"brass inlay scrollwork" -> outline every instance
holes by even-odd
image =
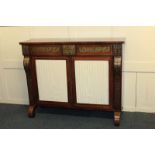
[[[55,53],[60,52],[60,47],[54,46],[52,47],[48,47],[44,49],[46,52],[54,52]]]
[[[94,46],[96,47],[92,46],[83,46],[79,47],[79,52],[83,52],[81,53],[86,52],[110,52],[110,47],[108,46]]]
[[[75,53],[75,45],[63,45],[63,54],[66,55],[74,55]]]
[[[44,51],[46,53],[60,53],[61,51],[61,47],[59,46],[54,46],[56,45],[52,46],[39,46],[35,47],[37,46],[31,47],[31,51],[33,52],[37,52],[35,51],[40,52]]]

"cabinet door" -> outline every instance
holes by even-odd
[[[67,81],[66,60],[38,60],[40,59],[36,60],[36,68],[37,80],[38,86],[39,100],[44,101],[49,101],[64,102],[68,102],[68,98]]]
[[[93,104],[108,105],[109,103],[109,61],[103,60],[75,60],[75,76],[76,94],[76,100],[77,104]]]

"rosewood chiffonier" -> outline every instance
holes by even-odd
[[[120,125],[121,105],[121,95],[122,73],[122,46],[124,41],[120,39],[109,39],[100,38],[96,39],[32,39],[27,41],[21,42],[24,59],[24,68],[26,73],[29,99],[28,117],[34,117],[37,106],[54,107],[80,109],[95,110],[110,111],[114,112],[114,125]]]

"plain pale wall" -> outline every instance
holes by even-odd
[[[0,102],[3,103],[28,104],[28,98],[26,80],[22,62],[23,60],[22,51],[19,42],[25,40],[32,38],[89,38],[87,37],[93,38],[100,37],[106,38],[108,37],[125,38],[125,43],[123,47],[123,81],[122,98],[123,110],[128,111],[136,111],[151,112],[155,112],[155,94],[154,96],[155,88],[155,45],[154,41],[155,35],[155,27],[121,27],[113,26],[91,27],[90,26],[82,27],[77,26],[75,27],[64,26],[62,27],[0,27]]]

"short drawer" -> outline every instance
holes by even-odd
[[[75,54],[80,55],[112,55],[112,49],[110,45],[77,45],[77,53]]]
[[[40,46],[42,45],[38,46],[30,46],[30,49],[29,49],[31,53],[31,55],[36,56],[53,56],[62,55],[62,47],[59,45],[48,45]]]

